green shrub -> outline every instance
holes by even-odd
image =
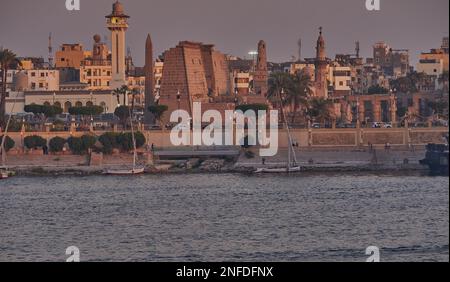
[[[97,138],[95,136],[91,135],[83,135],[81,138],[84,150],[87,151],[90,149],[94,148],[95,144],[97,140]]]
[[[100,136],[99,139],[100,142],[103,146],[103,153],[107,154],[111,154],[114,149],[118,149],[127,152],[133,150],[132,135],[130,132],[125,133],[119,133],[107,132]],[[135,132],[136,148],[140,148],[146,144],[146,139],[144,135],[140,132]]]
[[[75,137],[71,137],[69,138],[68,138],[67,142],[69,146],[69,147],[73,154],[82,155],[84,152],[83,147],[83,143],[81,139],[82,138]]]
[[[111,154],[114,148],[115,149],[119,149],[120,147],[118,140],[119,133],[110,132],[106,132],[99,137],[99,140],[103,147],[102,151],[106,154]]]
[[[66,143],[66,139],[59,137],[53,137],[49,142],[49,148],[50,152],[56,153],[58,152],[62,152],[65,144]]]
[[[117,140],[120,145],[121,149],[126,152],[133,150],[132,134],[130,133],[123,133],[118,136],[118,140]],[[144,135],[140,132],[136,132],[135,135],[136,147],[139,148],[143,146],[146,142],[146,139]]]
[[[15,143],[13,139],[8,136],[6,136],[4,147],[5,147],[5,151],[7,152],[12,149],[15,145]],[[0,146],[2,141],[4,137],[5,136],[0,136]]]
[[[73,154],[82,155],[87,153],[89,149],[93,149],[97,139],[95,136],[88,135],[84,135],[80,138],[76,137],[70,137],[67,141],[69,147]]]
[[[32,136],[28,136],[24,138],[24,145],[29,149],[36,149],[44,147],[46,144],[47,146],[47,140],[41,137],[41,136],[34,135]]]

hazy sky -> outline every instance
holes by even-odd
[[[216,44],[217,49],[223,52],[243,57],[251,50],[255,49],[258,41],[263,38],[267,43],[269,60],[277,62],[288,61],[298,54],[297,41],[301,36],[303,44],[303,57],[314,57],[314,48],[319,26],[323,26],[328,56],[333,58],[336,53],[352,53],[354,49],[354,41],[359,40],[361,44],[361,53],[364,57],[371,56],[372,44],[383,39],[396,49],[411,49],[411,61],[416,62],[419,52],[440,46],[441,39],[449,34],[449,0],[381,0],[381,12],[370,12],[365,9],[365,0],[122,0],[127,14],[131,17],[129,30],[127,34],[127,44],[131,49],[135,64],[142,67],[143,63],[146,34],[151,33],[155,50],[157,55],[182,40],[191,40]],[[55,51],[62,43],[82,43],[87,49],[91,49],[93,35],[97,33],[103,36],[110,35],[105,26],[105,16],[111,12],[113,0],[81,0],[81,10],[69,12],[65,8],[65,0],[0,0],[0,45],[13,50],[20,56],[40,56],[47,57],[47,41],[48,33],[52,31]]]

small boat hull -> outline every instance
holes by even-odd
[[[449,175],[449,154],[448,145],[442,144],[428,144],[425,159],[421,160],[420,163],[428,166],[431,174],[434,175]]]
[[[143,166],[142,168],[126,169],[107,169],[104,174],[111,175],[137,175],[142,174],[145,172],[145,168]]]
[[[260,168],[254,173],[288,173],[299,172],[301,171],[301,167],[297,166],[296,167],[286,168]]]
[[[0,179],[5,179],[9,177],[9,174],[6,172],[0,172]]]

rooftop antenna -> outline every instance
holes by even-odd
[[[299,61],[301,61],[302,55],[302,39],[300,38],[297,43],[298,45],[298,57],[299,55],[298,60]]]
[[[356,56],[359,60],[360,56],[360,42],[358,41],[357,42],[356,40],[355,45]]]
[[[49,68],[52,68],[53,66],[53,55],[52,38],[52,34],[50,31],[48,39],[48,58]]]

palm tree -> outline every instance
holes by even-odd
[[[286,97],[286,103],[290,104],[292,108],[292,123],[294,123],[297,114],[301,106],[306,106],[307,102],[307,98],[311,95],[312,91],[312,83],[309,76],[301,72],[296,73],[298,74],[291,76],[291,82],[289,86],[286,90],[287,90]]]
[[[126,97],[129,90],[127,86],[128,85],[124,85],[119,88],[117,88],[114,90],[113,91],[113,96],[114,94],[117,98],[118,105],[121,105],[120,100],[120,95],[123,95],[123,104],[125,107],[126,103]]]
[[[327,99],[323,98],[314,98],[309,101],[309,109],[308,113],[314,120],[318,121],[323,125],[324,125],[326,121],[331,119],[333,118],[333,114],[332,113],[331,108],[333,104],[332,100]]]
[[[8,49],[0,49],[0,66],[2,74],[2,85],[0,95],[0,127],[3,127],[5,125],[6,103],[6,94],[7,96],[6,90],[7,82],[6,84],[7,77],[7,73],[9,69],[12,65],[16,63],[20,65],[20,63],[15,53],[14,53]]]
[[[134,111],[135,105],[135,98],[136,96],[141,94],[140,90],[138,89],[140,88],[133,88],[131,91],[132,100],[131,103],[131,107],[132,111]]]
[[[282,89],[288,89],[292,83],[292,78],[290,74],[289,73],[281,72],[275,72],[270,75],[268,82],[269,86],[268,94],[268,98],[272,100],[272,102],[277,103],[278,99],[278,96]]]

